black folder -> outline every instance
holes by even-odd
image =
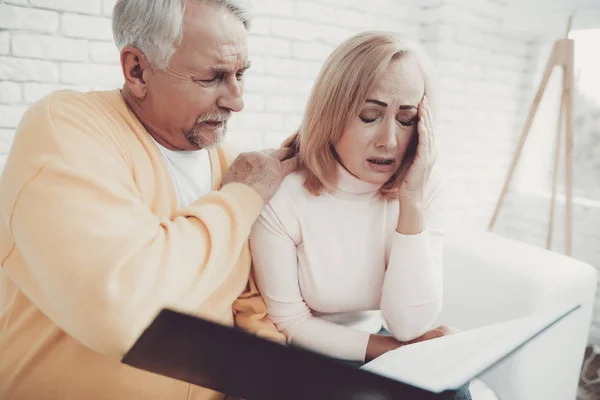
[[[446,395],[481,374],[505,358],[509,357],[552,326],[580,308],[580,304],[551,308],[530,316],[507,321],[404,347],[386,354],[361,368],[298,347],[282,345],[247,333],[235,328],[222,325],[169,309],[162,310],[123,358],[122,363],[141,369],[183,381],[247,400],[349,400],[353,399],[372,400],[410,399],[421,400],[453,398]],[[441,367],[445,374],[434,376],[432,366]],[[423,354],[427,359],[411,359],[411,355]],[[461,368],[456,368],[455,360],[461,360]]]
[[[228,327],[169,309],[161,311],[124,357],[123,363],[137,368],[183,381],[247,400],[350,400],[354,399],[371,400],[413,399],[418,400],[440,399],[439,395],[375,374],[354,367],[346,363],[296,347],[283,345],[251,335],[235,328]]]

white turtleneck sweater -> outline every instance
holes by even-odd
[[[267,306],[269,317],[286,336],[292,344],[336,358],[363,362],[370,335],[385,327],[399,340],[410,340],[431,329],[442,305],[442,262],[445,210],[441,178],[437,169],[433,171],[426,187],[425,198],[425,231],[415,235],[404,235],[396,232],[399,210],[399,201],[382,199],[378,193],[379,187],[359,180],[340,166],[337,188],[317,196],[310,195],[304,188],[302,171],[289,175],[253,227],[250,242],[256,281]]]

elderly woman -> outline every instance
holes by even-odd
[[[297,146],[303,168],[287,177],[254,226],[250,242],[257,284],[266,302],[269,317],[286,336],[290,343],[336,358],[361,364],[419,337],[431,329],[442,307],[442,258],[445,212],[444,191],[436,159],[430,62],[415,44],[389,33],[365,32],[346,40],[329,57],[315,83],[300,130],[284,146]],[[464,389],[452,398],[469,399],[468,389]]]

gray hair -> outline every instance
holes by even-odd
[[[166,68],[177,47],[181,42],[183,35],[183,22],[185,10],[186,0],[118,0],[114,7],[112,24],[114,40],[120,52],[125,46],[131,46],[143,52],[145,56],[152,65],[160,70]],[[191,0],[201,2],[225,9],[241,21],[247,30],[250,28],[250,18],[248,9],[241,0]]]

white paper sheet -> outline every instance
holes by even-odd
[[[508,321],[405,346],[387,353],[364,365],[362,369],[378,374],[436,393],[458,388],[465,384],[561,319],[580,307],[576,305],[542,312],[531,316]]]

